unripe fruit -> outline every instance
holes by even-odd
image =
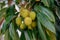
[[[28,26],[28,29],[32,30],[32,27],[30,26]]]
[[[37,2],[41,0],[36,0]]]
[[[33,11],[31,11],[30,14],[31,19],[34,20],[35,20],[36,16],[36,13]]]
[[[23,22],[20,26],[20,29],[24,30],[26,28],[24,23]]]
[[[21,25],[22,21],[23,20],[19,17],[16,18],[16,23],[17,25]]]
[[[21,9],[21,11],[20,12],[22,17],[24,18],[28,16],[29,15],[29,11],[26,9]]]
[[[24,20],[24,21],[26,25],[30,25],[32,23],[32,19],[30,17],[26,17]]]
[[[34,29],[35,28],[37,24],[36,24],[35,20],[34,23],[33,21],[31,25]]]

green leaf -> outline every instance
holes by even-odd
[[[45,6],[49,7],[49,5],[48,0],[41,0]]]
[[[53,12],[46,8],[42,6],[35,6],[35,8],[47,16],[50,21],[55,22],[55,18],[54,17]]]
[[[38,16],[39,20],[43,26],[55,34],[56,34],[55,28],[54,24],[53,24],[48,20],[46,15],[40,12],[37,12],[37,14],[39,17]]]
[[[7,8],[4,8],[0,10],[0,18],[5,17],[6,12]]]
[[[31,38],[29,36],[27,31],[24,32],[24,33],[26,40],[31,40]]]
[[[6,5],[5,2],[6,1],[2,1],[1,3],[0,1],[0,9],[1,9]]]
[[[50,31],[46,29],[46,32],[50,39],[51,40],[56,40],[56,35]]]
[[[46,33],[47,40],[50,40],[50,38],[48,34]]]
[[[53,23],[49,20],[48,21],[48,17],[41,11],[36,7],[38,6],[35,6],[34,10],[38,13],[36,14],[40,17],[38,17],[39,19],[39,20],[43,26],[52,32],[56,34],[55,27]],[[44,9],[43,8],[43,10],[44,10]]]
[[[58,15],[59,20],[60,18],[60,7],[56,7],[56,12],[55,10],[57,17]]]
[[[36,38],[33,32],[32,31],[33,40],[36,40]]]
[[[38,34],[37,36],[38,33],[37,28],[33,30],[32,31],[32,35],[34,40],[38,39]],[[39,37],[39,39],[40,39],[40,38]]]
[[[38,20],[37,18],[38,24],[38,28],[39,34],[42,40],[47,40],[46,36],[44,32],[40,23],[40,19],[38,15],[37,16]]]
[[[0,10],[0,15],[5,12],[6,12],[7,8],[4,8]]]
[[[40,9],[42,13],[43,13],[48,17],[50,21],[55,22],[55,18],[54,17],[53,12],[46,8],[42,6],[39,6]]]
[[[11,16],[9,15],[14,15],[15,13],[15,5],[11,6],[6,10],[6,17]]]
[[[12,23],[11,22],[9,29],[9,33],[12,39],[13,40],[19,40],[19,37],[17,33],[14,28],[14,24]]]
[[[7,28],[7,31],[5,33],[4,40],[12,40],[9,34],[9,30]]]
[[[4,23],[3,24],[1,32],[4,33],[6,33],[4,32],[8,29],[10,21],[15,17],[13,15],[9,15],[11,16],[6,17],[6,19]]]
[[[24,32],[21,32],[21,35],[20,40],[26,40],[25,37]]]
[[[53,8],[55,4],[54,5],[54,0],[41,0],[45,6]]]

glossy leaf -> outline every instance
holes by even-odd
[[[43,13],[48,17],[50,21],[55,22],[55,18],[54,17],[53,12],[46,8],[42,6],[39,6],[40,9],[42,13]]]
[[[56,12],[55,10],[57,17],[58,15],[59,20],[60,18],[60,7],[56,7]]]
[[[52,32],[56,34],[55,27],[53,23],[49,20],[48,21],[48,17],[41,11],[35,7],[34,9],[37,13],[37,14],[39,17],[38,16],[39,20],[43,26]]]
[[[54,17],[53,12],[46,8],[42,6],[36,6],[35,8],[47,16],[50,21],[55,22],[55,18]]]
[[[14,28],[14,24],[12,23],[11,22],[9,29],[9,33],[12,39],[13,40],[19,40],[19,37],[17,33]]]
[[[6,12],[7,8],[2,8],[0,11],[0,15],[5,12]]]
[[[8,29],[10,21],[15,17],[13,15],[9,15],[11,16],[6,17],[6,19],[4,23],[3,24],[2,29],[2,33],[6,33],[4,32]]]
[[[3,16],[5,19],[5,16],[7,8],[4,8],[0,10],[0,20],[1,20]]]
[[[20,40],[26,40],[25,37],[24,32],[21,32],[21,35]]]
[[[38,16],[39,20],[43,26],[55,34],[56,34],[55,27],[53,23],[52,23],[48,20],[46,15],[40,12],[39,11],[37,15],[39,16],[39,18]]]
[[[27,31],[24,32],[24,33],[26,40],[31,40],[29,36]]]
[[[33,40],[36,40],[35,34],[32,32]]]
[[[46,32],[50,39],[51,40],[56,40],[56,35],[50,31],[46,29]]]
[[[54,0],[41,0],[45,6],[53,8],[51,7],[54,7]]]
[[[8,7],[8,9],[6,11],[6,17],[11,16],[9,15],[14,15],[15,13],[15,5]]]
[[[37,19],[38,23],[38,28],[39,34],[42,40],[47,40],[46,36],[44,32],[40,23],[40,19],[38,15],[37,14],[38,21]]]
[[[48,0],[41,0],[45,6],[49,7],[49,5]]]
[[[5,33],[4,40],[11,40],[11,38],[9,34],[9,30],[7,28],[7,31]]]

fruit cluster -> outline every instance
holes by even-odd
[[[36,13],[33,11],[29,11],[29,10],[25,8],[21,8],[20,11],[20,17],[17,17],[16,20],[16,24],[20,26],[20,29],[24,29],[27,28],[31,30],[36,27],[37,23],[36,25],[36,19],[35,21],[36,17]],[[23,21],[22,19],[23,17]]]

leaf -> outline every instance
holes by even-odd
[[[12,39],[13,40],[19,40],[19,37],[17,33],[14,28],[14,24],[12,23],[11,22],[9,29],[9,33]]]
[[[35,40],[38,39],[38,32],[37,28],[33,30],[32,29],[32,34],[31,34],[33,39]],[[39,39],[40,39],[40,38],[39,37]]]
[[[46,33],[47,40],[50,40],[50,38],[48,34]]]
[[[39,34],[42,40],[47,40],[46,36],[44,32],[40,23],[40,18],[38,16],[37,14],[37,16],[38,20],[37,18],[38,24],[38,28]]]
[[[35,6],[35,8],[47,16],[50,21],[55,22],[55,18],[54,17],[53,12],[46,8],[42,6]]]
[[[34,9],[36,11],[38,16],[39,16],[39,20],[43,26],[52,32],[56,34],[55,27],[53,23],[49,20],[48,21],[48,17],[41,11],[38,10],[40,9],[37,9],[36,5]],[[44,9],[43,8],[43,10],[44,10]]]
[[[17,0],[15,1],[17,5],[18,4],[22,1],[20,0]]]
[[[24,32],[21,32],[21,35],[20,40],[26,40],[25,37]]]
[[[60,7],[56,7],[56,12],[55,10],[57,17],[58,15],[59,20],[60,18]]]
[[[45,6],[49,7],[49,5],[48,0],[41,0]]]
[[[33,40],[36,40],[36,38],[33,32],[32,31]]]
[[[48,17],[50,21],[55,22],[55,18],[54,17],[53,12],[46,8],[42,6],[39,6],[40,9],[42,13],[43,13]]]
[[[6,4],[5,4],[5,1],[2,0],[2,2],[0,2],[0,9],[2,9]],[[1,0],[0,0],[1,1]]]
[[[9,15],[14,15],[15,13],[15,5],[8,7],[8,9],[6,11],[6,17],[11,16]]]
[[[50,39],[51,40],[56,40],[56,35],[50,31],[46,29],[46,32]]]
[[[5,33],[4,40],[11,40],[11,38],[9,34],[9,30],[7,28],[7,31]]]
[[[27,31],[24,32],[24,33],[26,40],[31,40],[29,36]]]
[[[54,5],[54,0],[41,0],[45,6],[53,8],[51,7],[54,7],[55,3]]]
[[[4,23],[3,24],[1,32],[2,30],[2,33],[6,33],[4,32],[8,29],[10,21],[15,17],[13,15],[9,15],[11,16],[6,17],[6,19]]]
[[[50,0],[50,6],[54,7],[55,3],[53,2],[56,0]]]
[[[7,13],[5,13],[7,9],[8,8],[4,8],[0,10],[0,18],[5,17],[5,14]]]
[[[54,24],[53,24],[48,20],[46,15],[40,12],[37,12],[37,14],[39,17],[38,16],[39,20],[43,26],[55,34],[56,34],[55,28]]]
[[[7,8],[2,8],[0,11],[0,15],[5,12],[6,12]]]

